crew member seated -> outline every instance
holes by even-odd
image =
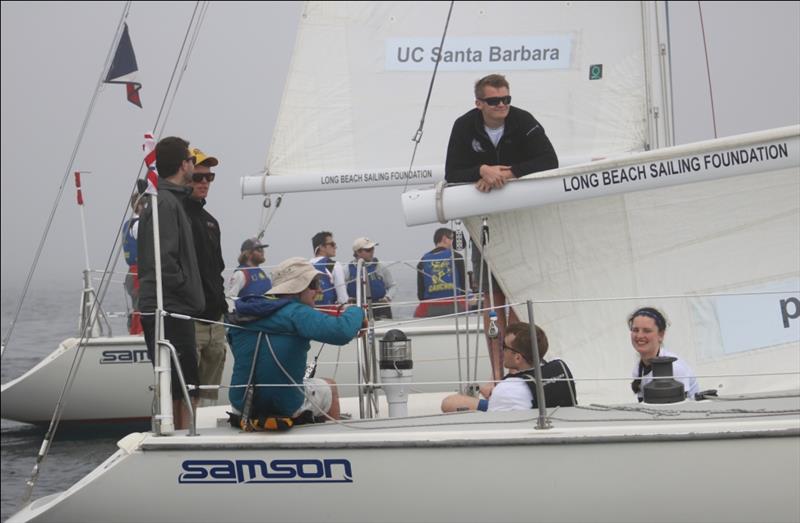
[[[521,322],[507,326],[503,351],[503,365],[510,371],[500,382],[481,385],[479,389],[483,399],[463,394],[456,394],[446,397],[441,404],[442,412],[469,411],[501,411],[524,410],[538,407],[534,374],[532,345],[529,333],[529,324]],[[567,365],[562,360],[556,359],[546,362],[544,357],[548,349],[548,339],[541,327],[535,326],[546,407],[567,406],[577,406],[577,397],[572,374]]]

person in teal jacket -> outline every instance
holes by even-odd
[[[356,306],[347,306],[340,316],[336,317],[313,309],[315,295],[319,292],[319,273],[306,259],[297,257],[285,260],[273,272],[273,287],[263,296],[245,296],[236,301],[236,312],[230,320],[239,326],[229,328],[228,336],[234,359],[231,386],[248,385],[255,352],[258,345],[253,383],[263,385],[296,385],[303,384],[303,388],[294,386],[255,387],[250,418],[265,416],[280,416],[297,417],[310,410],[315,418],[323,418],[326,414],[335,419],[339,418],[338,392],[334,381],[326,378],[304,378],[310,339],[338,346],[347,344],[357,335],[363,321],[363,310]],[[231,387],[229,398],[235,414],[242,414],[246,387]]]

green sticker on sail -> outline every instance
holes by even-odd
[[[598,80],[602,78],[603,68],[603,64],[595,64],[590,66],[589,73],[589,80]]]

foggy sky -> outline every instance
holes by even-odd
[[[2,292],[21,289],[65,171],[92,171],[83,177],[91,267],[103,268],[126,209],[127,199],[140,165],[142,133],[152,130],[194,3],[134,3],[127,21],[139,66],[143,110],[126,102],[123,85],[103,86],[74,165],[68,163],[123,8],[122,2],[2,2],[2,147],[1,162],[2,202]],[[291,55],[301,3],[247,3],[225,2],[211,4],[163,136],[179,135],[220,160],[206,207],[221,223],[226,267],[233,268],[242,240],[258,232],[262,203],[259,197],[240,198],[239,177],[263,170]],[[702,2],[719,136],[800,123],[800,3],[796,2]],[[340,245],[339,260],[347,260],[352,239],[364,234],[381,243],[377,255],[388,260],[412,259],[432,247],[433,225],[407,229],[400,208],[401,187],[365,191],[288,195],[267,234],[269,265],[294,255],[311,257],[310,237],[320,229],[333,230]],[[673,80],[677,142],[684,143],[713,137],[708,82],[696,2],[670,3]],[[78,289],[84,261],[80,217],[70,174],[35,279],[41,285],[70,285]]]

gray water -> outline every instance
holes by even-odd
[[[68,290],[62,289],[38,290],[29,295],[13,332],[2,361],[2,384],[22,374],[55,349],[60,341],[77,333],[77,317],[80,300],[80,286]],[[102,462],[116,450],[116,442],[127,432],[123,429],[101,433],[69,433],[60,429],[56,434],[48,456],[41,465],[39,478],[33,491],[33,499],[66,489]],[[5,521],[19,509],[45,433],[44,428],[2,420],[0,427],[2,452],[0,456],[2,483],[0,513],[0,521]],[[17,306],[20,291],[2,288],[2,336],[6,335]],[[115,332],[124,332],[124,321],[120,319],[111,324]],[[53,408],[58,399],[53,397]]]

